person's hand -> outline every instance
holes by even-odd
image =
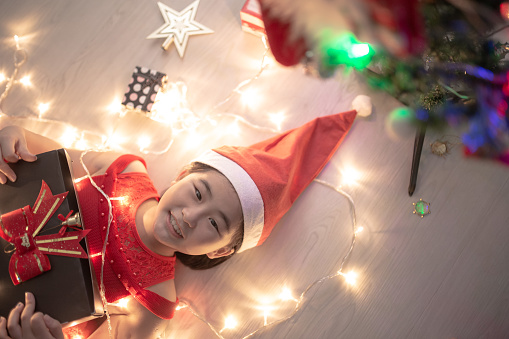
[[[64,339],[61,323],[47,315],[43,315],[41,312],[34,313],[35,307],[35,299],[32,293],[27,292],[25,300],[26,304],[18,303],[18,305],[12,309],[7,320],[3,317],[0,318],[0,339]]]
[[[13,182],[16,180],[16,176],[13,170],[9,167],[8,163],[15,163],[20,159],[30,162],[36,161],[37,157],[28,151],[26,138],[25,137],[25,131],[23,128],[16,126],[8,126],[0,130],[0,183],[5,184],[9,180]]]

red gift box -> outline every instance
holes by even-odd
[[[48,314],[64,324],[78,323],[103,315],[102,303],[92,267],[85,253],[84,257],[64,256],[76,251],[80,252],[87,249],[86,240],[81,238],[83,231],[70,228],[62,228],[63,219],[71,215],[76,217],[79,212],[79,207],[70,168],[70,161],[65,151],[61,149],[38,155],[36,162],[19,161],[10,165],[17,175],[17,180],[0,186],[0,213],[2,222],[0,235],[0,315],[8,317],[10,310],[19,302],[24,302],[25,292],[32,292],[36,300],[36,311]],[[18,215],[23,215],[22,222],[27,221],[30,225],[25,228],[30,231],[27,235],[18,229],[20,223]],[[70,247],[62,242],[74,239],[79,242]],[[67,224],[77,224],[68,218]],[[30,267],[35,266],[35,274]]]

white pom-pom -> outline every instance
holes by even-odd
[[[370,116],[372,112],[372,104],[371,99],[369,96],[363,95],[358,95],[352,102],[352,108],[357,111],[357,115],[364,117]]]

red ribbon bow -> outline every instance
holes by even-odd
[[[87,258],[87,255],[79,244],[81,240],[91,230],[65,232],[65,227],[55,234],[41,236],[37,235],[61,204],[69,192],[62,193],[54,196],[46,183],[42,181],[41,189],[33,207],[27,206],[7,213],[0,216],[0,236],[14,245],[15,251],[12,255],[9,264],[9,271],[11,279],[15,285],[32,278],[52,268],[46,254],[61,255],[82,258]]]

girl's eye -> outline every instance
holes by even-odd
[[[218,227],[218,226],[215,220],[211,218],[209,218],[209,220],[211,224],[214,228],[216,228],[217,231]]]
[[[202,200],[202,196],[200,192],[196,187],[195,189],[195,194],[198,200],[200,201]]]

